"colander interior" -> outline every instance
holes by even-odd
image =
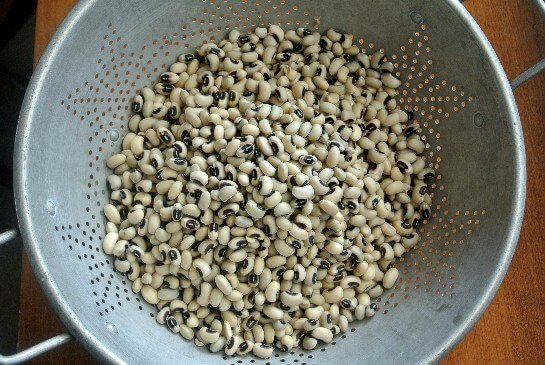
[[[503,275],[516,241],[522,208],[524,172],[523,149],[518,118],[499,65],[461,6],[454,1],[366,1],[216,0],[188,1],[137,0],[132,1],[97,0],[80,2],[65,22],[37,69],[23,112],[18,133],[18,212],[25,240],[37,274],[69,329],[101,359],[132,363],[213,363],[221,364],[274,363],[325,364],[419,362],[435,360],[451,347],[459,334],[467,330]],[[314,351],[294,350],[263,361],[253,357],[231,358],[207,352],[155,323],[153,308],[131,292],[129,280],[113,270],[113,262],[100,250],[105,222],[101,209],[108,200],[105,159],[118,149],[127,127],[130,99],[141,87],[153,84],[162,70],[175,61],[178,54],[190,52],[205,41],[218,41],[231,29],[245,29],[277,23],[289,30],[300,26],[322,30],[332,27],[354,34],[359,45],[368,52],[383,48],[404,82],[398,100],[402,107],[412,109],[426,139],[426,163],[439,171],[433,186],[433,218],[420,231],[422,241],[398,263],[402,278],[378,300],[379,312],[372,319],[352,323],[348,332]]]

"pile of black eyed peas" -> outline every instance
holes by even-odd
[[[153,88],[144,87],[134,99],[128,133],[122,141],[122,151],[106,160],[113,173],[108,178],[112,201],[103,210],[108,221],[102,249],[115,257],[115,269],[132,280],[132,290],[158,309],[157,321],[197,345],[230,355],[252,353],[261,358],[270,358],[274,348],[287,351],[298,345],[309,350],[347,330],[350,322],[374,315],[378,305],[372,301],[394,285],[400,273],[393,263],[420,240],[415,228],[430,217],[431,199],[427,192],[428,180],[436,175],[420,156],[426,148],[411,114],[397,107],[395,96],[401,82],[393,75],[394,67],[380,51],[368,56],[353,43],[353,36],[330,29],[324,34],[301,28],[286,31],[275,25],[245,35],[234,29],[224,41],[202,45],[195,54],[182,54]]]

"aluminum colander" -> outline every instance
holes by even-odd
[[[488,40],[462,5],[454,0],[327,1],[297,0],[132,0],[83,0],[73,9],[54,36],[37,67],[27,93],[18,127],[15,154],[15,193],[21,234],[37,277],[49,299],[71,334],[61,335],[18,355],[0,358],[0,363],[22,361],[76,337],[100,361],[116,363],[267,364],[293,364],[422,363],[436,361],[446,354],[476,322],[495,293],[507,269],[517,242],[523,212],[526,174],[523,136],[510,84]],[[291,30],[300,26],[323,31],[332,27],[355,35],[355,42],[369,54],[382,47],[403,81],[398,100],[402,108],[413,111],[426,142],[425,162],[439,171],[431,189],[433,200],[433,218],[420,230],[421,242],[397,263],[401,274],[398,283],[378,300],[379,312],[371,319],[351,323],[349,330],[332,343],[310,351],[296,349],[262,361],[250,356],[239,358],[210,353],[155,323],[155,309],[130,291],[130,280],[113,270],[113,261],[101,251],[105,220],[101,209],[108,202],[106,158],[118,150],[127,128],[130,100],[142,86],[154,84],[159,74],[182,53],[191,52],[203,42],[218,41],[231,29],[248,29],[272,24]],[[544,67],[543,62],[514,82],[515,87]],[[15,229],[1,236],[2,242],[16,235]]]

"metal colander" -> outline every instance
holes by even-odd
[[[117,363],[266,364],[293,364],[416,363],[437,361],[472,327],[488,304],[504,276],[515,247],[521,223],[525,193],[525,157],[520,122],[509,83],[488,41],[463,6],[453,0],[367,1],[214,0],[186,1],[140,0],[136,1],[84,0],[75,7],[55,35],[36,69],[23,107],[17,135],[15,158],[16,196],[21,233],[36,274],[55,309],[72,334],[100,360]],[[439,171],[431,189],[434,203],[432,219],[420,230],[421,242],[397,263],[401,274],[398,284],[378,299],[379,313],[372,319],[351,323],[349,330],[329,344],[310,351],[295,349],[287,354],[278,352],[268,361],[249,356],[239,358],[210,353],[155,323],[155,309],[130,291],[130,280],[113,271],[113,261],[101,251],[105,220],[101,210],[108,200],[105,159],[118,150],[128,122],[130,100],[142,86],[154,84],[159,74],[182,53],[191,52],[201,43],[220,40],[230,29],[248,29],[276,23],[289,30],[300,26],[322,30],[332,27],[355,35],[356,43],[369,53],[382,47],[403,81],[398,100],[402,108],[413,111],[426,142],[425,162]],[[20,361],[69,340],[70,335],[61,335],[20,356],[0,358],[0,362]],[[12,237],[13,231],[0,237],[0,241]]]

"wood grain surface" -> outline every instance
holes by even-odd
[[[545,169],[541,166],[545,151],[545,72],[516,90],[515,95],[522,121],[526,146],[528,178],[526,207],[524,221],[519,243],[510,268],[502,285],[492,303],[478,323],[444,360],[443,364],[479,364],[483,363],[526,364],[541,364],[545,356],[545,291],[542,286],[545,275],[545,223],[542,210],[545,205]],[[498,55],[510,80],[545,56],[545,17],[532,0],[469,0],[464,4],[484,31]],[[19,339],[20,350],[28,347],[65,330],[45,299],[25,257],[23,261]],[[37,60],[57,27],[76,0],[38,0],[35,46],[35,59]],[[94,359],[74,340],[70,345],[61,348],[39,358],[35,363],[91,363]]]

